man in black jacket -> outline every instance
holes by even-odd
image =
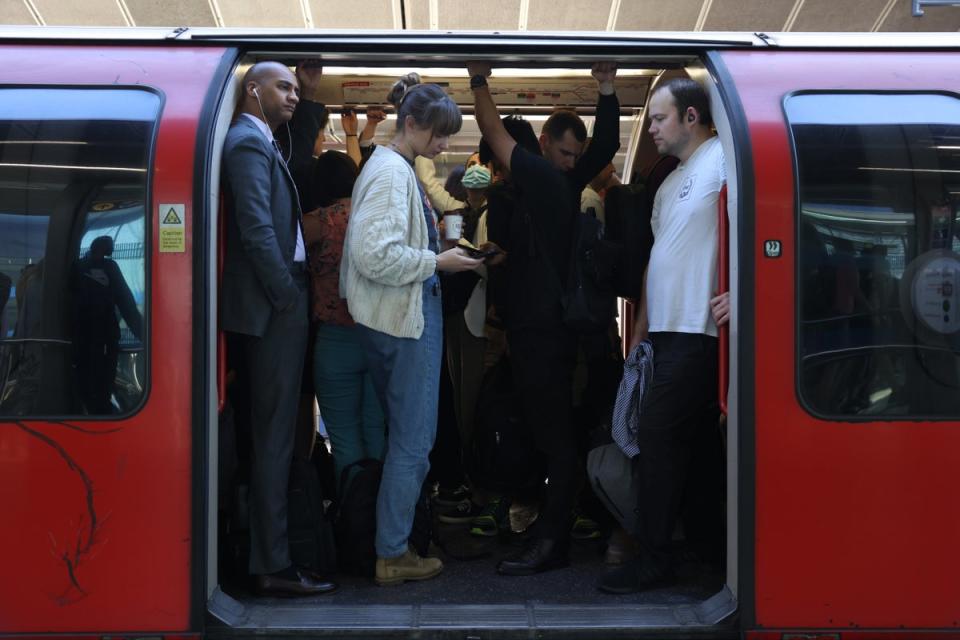
[[[569,266],[574,225],[578,222],[580,198],[584,187],[611,161],[619,146],[619,105],[613,85],[617,67],[612,63],[596,63],[591,70],[599,89],[594,136],[585,153],[586,127],[573,111],[557,111],[545,124],[540,139],[541,157],[519,146],[503,126],[487,86],[490,66],[486,63],[473,62],[467,65],[475,100],[475,116],[485,141],[518,190],[520,208],[529,220],[526,239],[511,235],[509,254],[504,267],[508,283],[506,324],[516,390],[523,399],[525,421],[533,432],[537,447],[546,456],[549,481],[534,537],[522,552],[499,563],[497,571],[506,575],[527,575],[566,566],[571,513],[582,475],[574,431],[570,421],[572,377],[576,359],[577,336],[562,324],[561,294]]]

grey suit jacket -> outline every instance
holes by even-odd
[[[291,274],[293,264],[300,213],[294,183],[275,150],[259,129],[245,117],[239,117],[229,128],[223,151],[223,190],[226,202],[226,247],[221,292],[220,326],[223,330],[263,337],[272,314],[294,307],[301,292]]]

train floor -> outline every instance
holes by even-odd
[[[598,581],[611,567],[603,563],[606,541],[602,538],[571,542],[569,567],[530,576],[502,576],[496,573],[497,562],[523,545],[526,536],[519,532],[501,533],[498,537],[484,538],[470,534],[468,524],[456,525],[436,522],[431,554],[444,560],[444,571],[437,577],[428,581],[407,583],[401,586],[379,587],[369,578],[340,575],[331,577],[340,584],[339,590],[331,595],[295,600],[276,600],[287,608],[298,603],[311,607],[330,605],[405,605],[422,604],[445,605],[659,605],[663,606],[692,605],[702,602],[722,589],[725,577],[719,567],[699,560],[694,553],[685,550],[681,541],[677,543],[677,582],[672,586],[629,595],[611,595],[600,592],[596,587]],[[246,584],[223,584],[222,590],[237,601],[263,606],[270,603],[271,599],[255,598]],[[511,519],[516,529],[533,519],[536,513],[530,505],[514,504]]]

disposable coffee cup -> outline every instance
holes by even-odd
[[[459,240],[462,234],[463,220],[462,215],[456,214],[447,214],[444,216],[445,230],[445,240]]]

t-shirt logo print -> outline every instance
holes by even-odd
[[[686,178],[683,182],[680,189],[678,196],[678,201],[684,201],[688,199],[693,189],[694,183],[695,185],[696,175],[691,175]]]

